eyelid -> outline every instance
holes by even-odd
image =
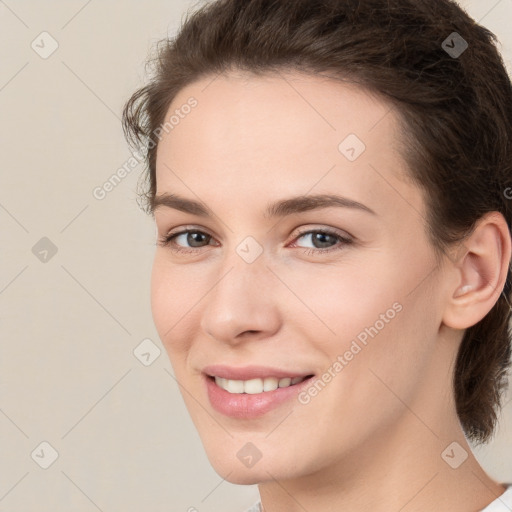
[[[206,228],[193,225],[185,225],[179,227],[170,229],[165,231],[159,238],[162,240],[170,239],[172,237],[178,236],[187,233],[194,232],[198,232],[202,234],[206,235],[215,240],[215,236]]]
[[[326,248],[311,248],[297,247],[304,250],[304,253],[313,254],[324,254],[342,250],[348,245],[352,245],[355,241],[355,237],[345,231],[325,225],[317,226],[308,225],[307,227],[299,227],[292,240],[292,244],[298,239],[306,235],[320,232],[337,238],[338,242],[333,246]],[[178,228],[171,229],[164,235],[159,237],[157,244],[163,247],[168,247],[174,252],[178,254],[188,254],[197,253],[202,249],[211,245],[209,244],[205,246],[194,248],[181,247],[173,243],[173,239],[184,234],[195,232],[204,235],[214,240],[216,239],[206,228],[195,226],[186,225]]]
[[[341,238],[350,239],[354,239],[356,238],[346,231],[338,228],[330,227],[332,226],[320,225],[314,226],[308,225],[308,227],[303,228],[301,227],[297,229],[299,230],[294,237],[294,239],[306,234],[313,232],[324,232],[338,236]]]
[[[295,229],[299,230],[294,234],[293,239],[294,240],[305,234],[308,234],[312,232],[323,231],[347,239],[345,238],[355,239],[355,237],[346,231],[326,225],[307,225],[307,227],[300,227]],[[170,229],[163,234],[161,238],[168,238],[172,236],[182,234],[186,232],[200,232],[214,238],[216,237],[206,228],[195,225],[185,225],[177,228]]]

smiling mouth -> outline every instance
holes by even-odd
[[[311,374],[306,376],[290,378],[290,377],[281,378],[273,377],[257,378],[246,380],[234,380],[213,376],[207,376],[210,380],[215,382],[217,386],[232,394],[256,394],[274,391],[279,388],[291,387],[301,383],[306,380],[315,376]]]

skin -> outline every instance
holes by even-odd
[[[170,359],[186,405],[214,469],[226,480],[238,484],[258,484],[265,511],[465,511],[481,510],[506,490],[486,475],[470,451],[456,414],[451,382],[455,359],[464,329],[478,322],[494,306],[504,285],[512,246],[505,221],[499,213],[488,214],[457,252],[437,262],[425,230],[425,205],[421,190],[407,179],[407,169],[398,149],[399,132],[396,114],[384,101],[356,87],[321,77],[291,73],[257,77],[236,73],[203,79],[184,88],[171,104],[167,117],[194,95],[199,105],[159,142],[157,157],[157,195],[174,193],[206,204],[214,213],[211,219],[161,206],[154,211],[159,239],[171,232],[198,229],[207,235],[195,243],[185,235],[174,239],[175,245],[191,252],[178,253],[159,243],[152,272],[152,308],[155,324]],[[267,365],[322,375],[365,328],[371,326],[397,302],[402,308],[307,405],[293,399],[255,420],[236,419],[219,414],[210,405],[200,373],[204,365],[218,363],[234,366]],[[360,202],[376,213],[333,206],[269,220],[262,215],[268,202],[294,196],[335,193]],[[353,162],[342,156],[337,146],[351,132],[365,143],[367,149]],[[260,244],[263,253],[251,264],[240,257],[235,248],[249,235]],[[454,441],[469,454],[457,470],[450,467],[440,455]],[[299,235],[298,230],[330,228],[354,241],[346,245],[334,236],[319,243],[310,235]],[[249,441],[263,454],[251,469],[240,462],[236,453]]]

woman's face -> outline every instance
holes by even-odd
[[[406,436],[410,428],[427,437],[438,412],[430,399],[435,388],[447,395],[450,359],[436,343],[442,321],[442,277],[424,228],[426,213],[420,189],[404,179],[405,165],[395,146],[399,136],[395,115],[388,105],[367,94],[361,88],[311,76],[291,75],[245,78],[241,75],[210,77],[183,89],[173,102],[165,119],[174,114],[172,126],[159,142],[157,160],[157,199],[155,213],[159,240],[180,233],[157,247],[152,276],[152,310],[157,329],[167,351],[185,402],[214,469],[230,482],[246,484],[309,474],[355,456],[362,458],[399,431]],[[231,377],[225,390],[207,375]],[[292,377],[312,376],[304,382],[287,387]],[[404,403],[420,417],[425,425],[413,418]],[[203,211],[189,206],[197,202]],[[339,196],[333,200],[317,196]]]

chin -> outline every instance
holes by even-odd
[[[266,457],[263,453],[260,459],[255,462],[249,459],[244,462],[244,452],[238,457],[235,451],[232,458],[228,456],[228,450],[221,453],[206,453],[212,467],[219,476],[232,484],[245,485],[249,485],[258,484],[276,479],[283,480],[299,476],[300,469],[291,462],[287,462],[285,457],[281,454],[278,461],[273,457]]]
[[[232,470],[232,472],[222,473],[218,471],[214,468],[216,472],[222,478],[230,483],[238,485],[252,485],[259,484],[263,482],[271,479],[268,474],[264,474],[260,471],[255,472],[255,471],[250,469],[242,470]]]

